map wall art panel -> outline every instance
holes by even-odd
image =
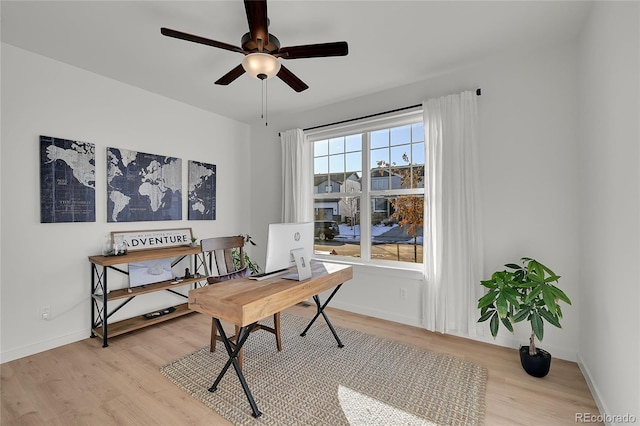
[[[216,220],[216,165],[193,161],[189,161],[188,166],[188,220]]]
[[[95,145],[91,143],[75,141],[45,136],[40,136],[40,199],[41,223],[78,222],[95,222]]]
[[[178,158],[108,147],[107,152],[107,222],[116,222],[182,220],[182,160]]]

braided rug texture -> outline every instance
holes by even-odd
[[[161,367],[161,373],[182,389],[237,425],[484,425],[487,372],[485,367],[444,354],[422,350],[353,330],[335,327],[344,347],[340,349],[321,316],[303,338],[299,335],[309,321],[305,318],[283,313],[280,320],[284,350],[277,352],[274,334],[261,331],[253,332],[244,346],[244,374],[262,416],[255,419],[232,365],[214,393],[208,391],[228,358],[221,342],[212,354],[208,346]]]

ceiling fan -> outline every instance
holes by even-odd
[[[240,53],[246,56],[241,63],[215,82],[220,85],[228,85],[246,72],[261,80],[276,76],[297,92],[305,91],[309,86],[281,64],[277,58],[292,59],[338,56],[344,56],[348,54],[348,44],[344,41],[285,47],[280,48],[280,43],[276,36],[268,32],[269,19],[267,15],[267,0],[244,0],[249,30],[241,39],[241,47],[163,27],[160,31],[163,35],[209,46]]]

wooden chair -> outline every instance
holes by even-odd
[[[231,237],[220,237],[201,239],[201,249],[204,255],[204,266],[207,279],[209,285],[224,285],[223,282],[233,279],[248,276],[251,272],[246,263],[244,257],[244,236],[235,236]],[[253,331],[261,329],[273,333],[276,337],[276,344],[278,352],[282,350],[282,343],[280,329],[280,312],[273,315],[273,319],[274,327],[258,324],[254,327]],[[214,318],[212,321],[210,348],[211,353],[216,350],[216,341],[222,339],[218,334]],[[243,355],[241,350],[238,357],[238,361],[241,368],[243,363]],[[235,325],[235,335],[231,340],[237,337],[239,329],[239,325]]]

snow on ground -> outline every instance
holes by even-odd
[[[360,225],[351,226],[347,224],[339,224],[340,235],[336,236],[334,240],[349,242],[359,242],[360,238]],[[371,226],[371,232],[372,238],[375,243],[376,237],[384,237],[384,234],[390,233],[391,234],[398,234],[400,230],[398,229],[399,225],[395,224],[391,226],[387,226],[379,224]],[[405,239],[396,242],[401,243],[413,244],[413,240],[411,238]],[[417,237],[417,243],[421,245],[423,240],[422,234]]]

